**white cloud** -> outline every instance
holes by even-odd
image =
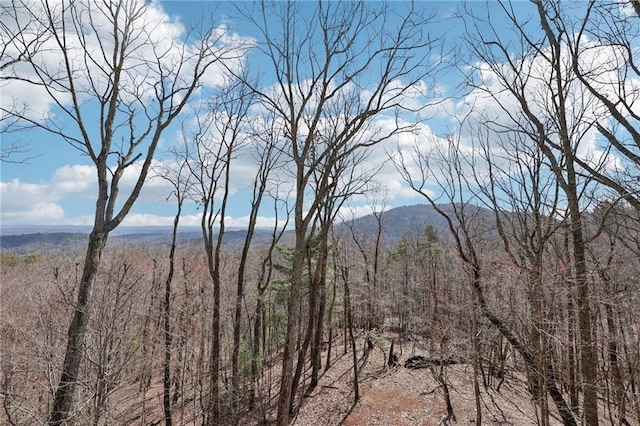
[[[56,194],[50,191],[48,185],[44,184],[33,184],[21,182],[19,179],[14,179],[8,182],[0,182],[1,216],[2,223],[41,224],[57,224],[64,219],[64,212],[62,208],[58,203],[60,197]]]
[[[139,9],[144,12],[127,25],[130,31],[124,68],[119,85],[121,102],[134,102],[137,107],[156,97],[156,90],[162,76],[165,87],[184,86],[192,75],[196,63],[200,58],[198,41],[187,40],[187,30],[180,20],[169,16],[158,1],[131,0],[122,5],[130,10]],[[56,104],[70,106],[71,99],[68,89],[69,84],[61,49],[53,36],[45,36],[47,19],[42,1],[26,0],[24,7],[14,7],[14,18],[3,16],[3,26],[0,32],[0,41],[6,48],[1,59],[2,64],[8,64],[11,59],[19,57],[25,45],[40,37],[41,43],[32,58],[45,80],[37,85],[26,83],[26,78],[38,82],[40,77],[28,63],[23,61],[6,67],[0,72],[3,77],[16,76],[19,80],[8,80],[3,83],[0,107],[11,110],[25,108],[23,115],[38,122],[54,116]],[[77,96],[82,104],[92,98],[104,96],[113,81],[112,51],[114,44],[112,16],[115,12],[109,9],[109,2],[77,1],[67,6],[56,0],[48,0],[59,36],[64,39],[66,58],[70,67]],[[215,54],[227,62],[230,68],[238,70],[243,66],[243,52],[254,43],[252,39],[229,33],[225,25],[213,29],[209,41],[214,43]],[[219,86],[229,82],[223,76],[223,64],[216,64],[202,77],[201,84],[210,87]],[[124,28],[124,20],[133,14],[121,10],[117,16],[120,21],[119,27]],[[66,34],[62,35],[62,19],[66,21]],[[83,29],[80,38],[74,29],[79,26]],[[14,37],[16,31],[22,37]],[[174,102],[180,99],[178,93]]]
[[[69,196],[71,195],[83,197],[94,198],[97,192],[97,181],[95,168],[87,165],[65,165],[55,171],[51,181],[52,190],[61,196]]]
[[[64,224],[68,225],[79,226],[93,226],[94,222],[94,216],[92,215],[76,215],[78,216],[69,217],[64,220]]]
[[[370,214],[374,212],[373,206],[369,204],[358,206],[344,206],[340,208],[337,216],[338,220],[348,221],[362,217]]]
[[[169,216],[162,216],[150,214],[138,213],[131,213],[122,221],[122,226],[172,226],[174,218]]]
[[[60,167],[54,172],[49,181],[34,182],[25,182],[17,178],[7,182],[0,182],[1,218],[3,223],[93,225],[93,215],[82,215],[70,217],[65,215],[64,206],[70,207],[82,203],[94,204],[96,195],[97,183],[94,166],[76,164]],[[166,211],[173,211],[171,205],[175,201],[166,199],[174,187],[169,182],[158,175],[162,172],[177,166],[175,162],[168,161],[156,161],[141,192],[134,209],[147,208],[152,205],[155,210],[165,204],[171,208]],[[171,226],[174,218],[171,214],[167,216],[133,212],[128,215],[123,224],[129,226],[145,225],[150,226]],[[231,196],[248,187],[254,175],[255,164],[242,163],[235,167],[231,180]],[[141,164],[137,163],[127,169],[121,180],[120,197],[127,197],[139,176]],[[200,226],[201,213],[193,215],[183,215],[182,224],[186,226]],[[228,226],[247,226],[248,216],[228,217]],[[259,226],[271,226],[274,219],[267,217],[259,217]],[[244,193],[239,195],[244,208],[250,207]]]
[[[459,152],[467,154],[467,158],[474,161],[473,165],[481,181],[487,174],[486,162],[478,149],[481,145],[488,150],[496,166],[493,171],[500,175],[499,168],[507,172],[510,168],[508,162],[531,162],[536,141],[523,139],[515,133],[520,129],[525,128],[534,134],[536,130],[523,114],[520,104],[507,88],[513,87],[525,96],[529,109],[546,125],[551,139],[557,133],[554,114],[556,98],[551,67],[548,62],[547,47],[537,54],[519,58],[514,52],[511,58],[518,72],[506,63],[474,63],[477,85],[463,100],[457,103],[455,111],[455,122],[462,123],[458,130]],[[578,156],[592,165],[599,165],[609,172],[622,170],[623,164],[615,152],[604,149],[599,141],[601,137],[593,125],[597,122],[602,124],[608,121],[608,113],[599,101],[574,77],[571,56],[567,46],[563,46],[561,64],[565,81],[564,95],[566,99],[565,115],[573,146]],[[637,109],[640,104],[635,98],[640,92],[638,79],[624,77],[620,72],[625,69],[625,59],[623,50],[614,46],[604,46],[592,41],[582,40],[579,66],[601,95],[605,95],[615,102],[621,96],[628,96],[627,101]],[[510,136],[506,133],[510,128],[514,131]]]

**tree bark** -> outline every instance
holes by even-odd
[[[282,371],[278,405],[277,422],[278,426],[287,426],[292,412],[291,407],[293,382],[294,380],[294,361],[296,349],[296,343],[299,332],[299,320],[301,309],[301,299],[303,283],[303,270],[305,256],[306,238],[306,226],[303,226],[302,215],[303,206],[301,201],[296,201],[295,213],[296,217],[296,239],[294,251],[292,270],[292,278],[290,292],[288,300],[288,314],[287,319],[285,341],[282,364]]]
[[[85,258],[82,276],[79,285],[76,303],[73,318],[68,330],[68,339],[60,382],[55,394],[54,403],[47,423],[52,426],[62,425],[67,420],[72,407],[73,398],[83,355],[84,340],[90,315],[92,287],[97,274],[101,256],[107,241],[108,232],[94,229],[90,236]]]
[[[171,426],[172,422],[171,371],[172,339],[173,337],[171,327],[171,309],[172,285],[175,268],[175,255],[177,244],[178,227],[182,208],[182,202],[179,198],[177,212],[174,218],[171,243],[169,255],[169,268],[165,283],[165,292],[163,306],[164,334],[164,342],[165,350],[163,364],[163,407],[165,423],[166,426]]]
[[[348,330],[350,343],[352,350],[353,374],[353,382],[354,396],[353,407],[358,403],[360,398],[357,353],[356,343],[353,331],[353,325],[351,303],[349,284],[349,272],[347,267],[342,268],[342,275],[344,282],[345,304],[345,310],[347,322],[346,326]]]

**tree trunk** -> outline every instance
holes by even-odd
[[[321,233],[320,248],[315,271],[314,276],[312,280],[313,284],[309,291],[310,296],[309,301],[309,328],[307,331],[310,342],[311,380],[308,387],[305,391],[305,395],[310,394],[317,385],[318,381],[318,375],[320,368],[320,350],[322,337],[325,297],[326,268],[328,252],[328,231],[324,224]]]
[[[82,360],[84,341],[90,314],[92,286],[97,274],[101,256],[107,241],[108,233],[104,231],[94,230],[90,235],[84,265],[82,277],[79,285],[76,304],[73,318],[68,330],[68,338],[62,372],[59,384],[56,390],[54,404],[47,424],[53,426],[61,425],[67,420],[72,407],[74,393]]]
[[[574,264],[574,277],[578,318],[578,326],[580,349],[580,368],[583,384],[583,423],[588,426],[598,426],[598,405],[597,376],[598,360],[591,321],[590,296],[586,258],[586,243],[583,233],[583,217],[579,201],[578,173],[576,169],[576,154],[569,122],[566,115],[571,109],[566,96],[567,88],[563,79],[562,47],[560,39],[556,36],[551,28],[544,5],[540,2],[536,4],[541,20],[541,26],[547,37],[552,51],[550,64],[554,72],[550,86],[555,96],[554,103],[556,109],[560,155],[565,158],[560,162],[550,153],[547,145],[549,136],[539,123],[540,137],[544,137],[543,148],[545,154],[553,163],[552,169],[566,196],[570,233],[572,240],[572,252]]]
[[[238,413],[240,405],[239,366],[239,354],[242,326],[241,322],[242,306],[242,302],[244,295],[244,289],[245,275],[249,252],[252,242],[259,210],[264,192],[265,181],[263,179],[257,193],[254,186],[254,198],[251,203],[252,205],[247,233],[243,246],[238,269],[238,273],[233,328],[232,372],[232,419],[231,423],[235,425],[238,421]],[[253,366],[258,352],[254,352],[252,356],[252,384],[257,374],[257,365]],[[251,346],[255,349],[259,349],[259,340]],[[255,316],[259,326],[258,314]],[[255,398],[255,392],[251,397]],[[257,327],[254,332],[260,329]],[[252,401],[249,405],[254,405]],[[256,343],[258,347],[254,348]]]
[[[597,357],[591,321],[590,298],[588,284],[588,274],[586,262],[586,243],[583,237],[583,220],[579,205],[576,173],[573,167],[571,147],[566,146],[565,150],[567,157],[567,182],[565,188],[569,210],[569,228],[572,241],[572,254],[574,265],[574,283],[575,295],[578,313],[578,334],[580,346],[580,369],[583,385],[583,421],[586,426],[598,426],[597,363]],[[568,146],[568,140],[563,143]]]
[[[575,324],[574,297],[571,291],[568,291],[567,298],[567,330],[568,334],[567,357],[568,382],[569,400],[572,411],[578,412],[579,404],[579,391],[576,378],[577,363],[575,357],[576,340],[575,335]]]
[[[219,386],[220,364],[220,284],[219,270],[216,266],[213,276],[213,305],[211,315],[212,327],[211,347],[209,369],[209,395],[207,407],[207,413],[205,417],[205,422],[207,426],[216,426],[220,424],[220,407]],[[219,258],[219,254],[217,250],[215,256]],[[215,262],[219,264],[219,259]]]
[[[605,302],[605,312],[608,338],[607,336],[608,359],[610,366],[611,377],[614,397],[614,403],[617,407],[618,425],[628,424],[626,417],[626,401],[625,388],[619,363],[618,348],[618,331],[615,319],[613,306],[610,302]],[[615,290],[607,273],[603,267],[599,266],[596,260],[596,267],[600,278],[605,286],[606,291],[610,294],[615,294]],[[613,250],[610,254],[608,265],[610,265],[613,254]]]
[[[336,300],[337,281],[336,277],[337,271],[335,258],[334,257],[333,268],[332,289],[331,302],[330,302],[327,316],[328,332],[328,343],[327,352],[324,371],[326,372],[331,366],[331,356],[333,344],[333,329],[334,331],[333,322],[333,313]]]
[[[259,373],[258,370],[258,362],[260,351],[262,328],[262,314],[264,302],[262,293],[260,293],[257,298],[254,318],[252,347],[251,372],[250,388],[249,397],[249,409],[251,410],[255,407],[256,391]]]
[[[165,283],[165,294],[163,306],[164,310],[164,340],[165,349],[163,365],[163,407],[165,422],[165,426],[171,426],[172,422],[171,407],[172,409],[171,388],[171,359],[172,347],[171,310],[172,284],[175,268],[175,255],[177,243],[177,235],[181,209],[181,202],[179,199],[177,215],[174,218],[172,236],[169,258],[169,268]]]
[[[358,364],[357,359],[357,352],[355,339],[353,331],[353,327],[350,295],[349,286],[349,278],[348,269],[344,266],[342,273],[344,282],[345,304],[345,308],[347,320],[347,325],[351,347],[352,347],[353,375],[354,400],[353,405],[354,407],[358,402],[360,397],[359,390]]]
[[[312,366],[311,379],[309,387],[311,390],[317,386],[319,379],[319,373],[322,366],[321,350],[324,332],[324,320],[326,309],[326,266],[325,266],[319,289],[319,301],[318,314],[316,317],[315,333],[311,348],[311,360]]]
[[[537,366],[533,373],[534,399],[540,411],[540,426],[548,426],[549,422],[548,400],[546,396],[548,392],[547,388],[546,377],[548,376],[547,367],[547,342],[543,319],[543,309],[542,272],[542,252],[536,253],[535,260],[530,273],[530,283],[531,287],[530,298],[530,302],[532,319],[529,333],[533,349],[537,362]],[[543,247],[541,243],[537,247]]]
[[[310,304],[307,328],[304,333],[304,339],[298,351],[298,358],[292,383],[290,406],[294,408],[295,397],[298,389],[305,365],[306,354],[310,345],[313,334],[315,310],[316,309],[315,298],[310,295],[315,291],[309,288],[310,298]]]
[[[473,276],[475,292],[472,292],[471,297],[471,318],[472,322],[471,335],[473,355],[473,381],[474,395],[476,414],[475,423],[478,425],[482,425],[482,408],[480,390],[478,377],[480,373],[480,356],[481,358],[480,350],[478,324],[477,312],[479,295],[477,291],[480,285],[480,277],[476,269],[474,268]]]
[[[302,203],[296,202],[296,226],[296,240],[293,259],[291,288],[288,300],[288,314],[287,319],[285,341],[282,364],[281,381],[278,403],[277,426],[288,426],[291,411],[291,407],[295,351],[299,333],[299,320],[302,302],[301,300],[303,281],[303,269],[305,256],[306,236],[306,229],[298,218],[302,217]]]

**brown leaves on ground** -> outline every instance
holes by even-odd
[[[457,422],[444,422],[447,412],[442,390],[429,369],[410,370],[401,366],[408,356],[400,356],[400,363],[396,368],[386,369],[382,351],[377,348],[371,352],[367,361],[360,369],[360,401],[353,407],[353,380],[351,354],[342,355],[321,379],[319,385],[310,397],[306,398],[293,424],[299,426],[337,425],[352,426],[433,426],[445,424],[475,424],[476,415],[473,388],[473,367],[469,364],[448,365],[442,370],[449,387],[453,407]],[[481,383],[483,423],[491,424],[524,426],[537,424],[534,405],[521,378],[514,374],[505,381],[499,392],[484,388]],[[409,356],[418,354],[427,355],[426,351],[421,353],[414,348]],[[551,425],[561,424],[558,420],[551,418]],[[363,355],[361,344],[359,358]]]

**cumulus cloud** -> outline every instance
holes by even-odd
[[[65,165],[55,171],[51,181],[51,186],[54,193],[58,194],[62,197],[66,196],[95,197],[97,189],[97,181],[95,168],[87,165]]]
[[[55,118],[57,104],[64,107],[70,106],[69,79],[65,66],[69,65],[77,98],[84,104],[90,99],[104,97],[113,83],[112,51],[114,47],[113,16],[118,16],[120,28],[128,28],[130,32],[125,63],[119,84],[119,98],[121,102],[143,104],[157,96],[158,84],[161,80],[166,87],[178,87],[187,85],[200,58],[199,51],[202,41],[193,39],[180,20],[167,14],[159,1],[131,0],[124,5],[128,11],[116,13],[108,2],[78,1],[69,6],[55,0],[49,0],[50,15],[43,10],[43,3],[35,0],[25,0],[23,4],[12,9],[12,14],[4,17],[0,40],[4,46],[1,75],[6,79],[2,84],[0,103],[5,119],[8,111],[14,111],[31,120],[39,122]],[[212,29],[206,41],[212,45],[210,52],[226,63],[219,63],[209,69],[203,76],[201,83],[209,87],[221,86],[228,83],[223,70],[229,69],[238,70],[243,66],[243,53],[254,44],[253,39],[230,33],[224,24]],[[48,21],[50,16],[54,21],[52,28],[56,28],[56,37],[49,32]],[[64,53],[55,38],[64,39]],[[29,56],[34,67],[27,61],[12,61]],[[182,93],[177,93],[173,102],[179,101]],[[26,79],[37,82],[43,84],[29,84]],[[73,29],[82,27],[80,35]],[[67,25],[63,33],[63,21]]]
[[[2,223],[92,225],[94,218],[90,215],[69,216],[64,210],[83,203],[93,204],[97,195],[97,180],[94,166],[76,164],[63,166],[54,171],[49,181],[28,182],[15,178],[7,182],[0,182],[1,217]],[[177,163],[168,161],[155,161],[136,203],[141,208],[148,208],[152,205],[154,210],[163,205],[169,205],[174,202],[169,196],[174,188],[170,182],[160,176],[177,168]],[[230,195],[232,196],[249,187],[255,173],[255,165],[246,159],[232,169]],[[133,212],[126,217],[124,224],[130,226],[146,225],[151,226],[172,226],[173,215],[166,216]],[[127,197],[138,179],[141,164],[137,163],[126,169],[120,183],[120,197]],[[200,226],[200,214],[183,216],[182,223],[186,226]],[[229,217],[229,226],[246,226],[249,217]],[[268,225],[274,221],[268,217],[261,218],[259,223]],[[245,201],[247,195],[237,195]],[[247,201],[244,207],[249,208]]]
[[[348,221],[362,217],[366,216],[373,213],[374,211],[378,211],[373,205],[369,204],[357,206],[343,206],[339,209],[338,216],[339,220]]]
[[[59,195],[51,191],[48,185],[44,184],[33,184],[21,182],[19,179],[14,179],[8,182],[0,182],[0,195],[2,210],[1,219],[3,223],[40,224],[57,224],[64,219],[64,210],[58,203],[60,199]]]

